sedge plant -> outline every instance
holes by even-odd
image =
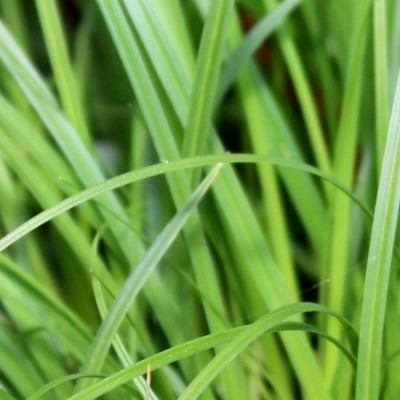
[[[400,2],[396,0],[329,0],[323,3],[313,0],[94,0],[89,2],[48,0],[0,0],[0,399],[153,399],[394,400],[400,397],[400,355],[398,281],[400,251],[397,228],[400,195]]]

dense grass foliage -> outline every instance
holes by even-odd
[[[398,217],[400,197],[400,0],[281,0],[74,0],[0,0],[0,399],[155,399],[391,400],[400,399],[400,330]]]

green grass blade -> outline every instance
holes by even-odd
[[[103,321],[108,312],[106,301],[100,281],[98,280],[96,276],[93,276],[92,283],[93,288],[93,292],[98,310]],[[134,364],[134,362],[131,357],[124,345],[120,335],[116,334],[114,339],[112,345],[119,359],[124,367],[127,367]],[[134,379],[134,383],[137,389],[143,397],[148,396],[148,400],[158,400],[158,398],[151,389],[147,385],[145,380],[142,376]],[[93,251],[97,254],[98,247],[98,243],[100,236],[98,233],[95,238],[93,245]],[[93,259],[96,259],[96,254],[95,254]],[[96,268],[94,261],[94,266],[92,269]],[[84,376],[81,378],[85,378]]]
[[[153,371],[165,365],[175,362],[183,358],[191,356],[208,349],[232,342],[238,339],[243,343],[243,339],[248,340],[250,335],[254,333],[254,338],[269,330],[274,331],[282,321],[294,316],[300,312],[317,312],[328,313],[338,318],[348,329],[349,323],[345,320],[325,307],[317,304],[309,303],[298,303],[282,307],[266,315],[250,325],[234,328],[220,333],[212,334],[189,341],[181,344],[140,361],[134,365],[118,372],[95,384],[81,392],[76,394],[69,399],[72,400],[85,400],[94,399],[101,395],[106,393],[127,382],[137,376],[146,373],[149,365]]]
[[[127,184],[151,177],[188,168],[211,166],[217,163],[271,163],[279,166],[293,168],[308,172],[324,179],[333,184],[357,204],[368,217],[372,219],[372,213],[351,191],[334,178],[321,172],[317,168],[293,161],[286,160],[281,158],[250,154],[228,154],[222,155],[200,156],[167,163],[162,163],[126,173],[108,180],[85,190],[64,200],[58,204],[42,212],[17,228],[0,239],[0,252],[4,250],[21,238],[36,228],[67,211],[101,194],[106,191],[118,188]]]
[[[64,376],[50,382],[43,386],[33,394],[26,399],[29,400],[37,400],[43,398],[43,395],[52,390],[58,386],[71,381],[77,380],[83,378],[104,378],[104,375],[98,374],[88,374],[78,373],[75,374]]]
[[[388,86],[388,69],[387,34],[386,1],[379,0],[374,2],[374,57],[375,87],[376,131],[376,145],[378,173],[379,173],[385,147],[388,122],[388,103],[389,99]]]
[[[48,54],[50,59],[58,91],[65,114],[74,126],[86,145],[90,145],[91,140],[83,111],[82,102],[78,95],[77,85],[68,53],[66,39],[63,30],[63,26],[56,1],[52,0],[48,1],[36,0],[36,4],[44,36]]]
[[[361,80],[363,73],[359,67],[362,62],[365,53],[368,30],[367,25],[370,9],[372,2],[360,2],[360,7],[357,11],[357,23],[353,28],[354,32],[351,38],[352,44],[347,65],[345,89],[341,114],[334,151],[334,173],[336,178],[346,185],[350,187],[353,183],[357,149],[357,141],[359,130],[359,115],[361,107]],[[326,304],[337,312],[344,311],[347,298],[346,272],[348,267],[350,249],[348,246],[351,229],[350,212],[350,204],[347,197],[335,191],[331,193],[331,206],[330,227],[328,231],[326,260],[328,266],[322,275],[337,280],[338,284],[326,288],[328,293],[322,293],[322,298],[326,298]],[[324,355],[328,379],[330,387],[338,387],[335,376],[338,359],[338,354],[335,348],[327,347]],[[328,320],[327,331],[334,336],[338,336],[340,327],[333,320]]]
[[[385,314],[388,285],[393,254],[394,242],[400,202],[400,73],[399,73],[388,132],[386,145],[379,185],[369,250],[361,319],[357,377],[356,378],[356,400],[374,400],[379,399],[381,357],[383,329]]]
[[[336,346],[347,359],[355,371],[357,367],[357,360],[356,355],[358,344],[358,336],[355,332],[352,326],[349,331],[350,334],[348,338],[350,343],[351,348],[350,350],[339,340],[329,335],[314,325],[298,322],[288,322],[276,325],[275,328],[271,329],[270,332],[297,331],[305,331],[319,336],[329,341]]]
[[[210,362],[188,387],[184,394],[178,399],[182,400],[197,399],[214,378],[236,357],[249,346],[249,344],[255,340],[264,333],[291,316],[305,312],[320,310],[328,311],[323,307],[305,303],[299,303],[282,307],[257,321],[246,328],[230,343]]]
[[[82,369],[83,372],[95,372],[100,370],[110,346],[119,328],[135,298],[173,241],[179,233],[182,227],[216,177],[218,172],[222,165],[218,164],[205,179],[171,221],[160,234],[147,252],[146,255],[127,280],[112,305],[101,325],[92,344],[86,361]],[[84,381],[77,390],[86,388]]]
[[[400,18],[400,2],[394,2],[391,14],[391,28],[389,36],[390,49],[388,53],[389,59],[389,92],[390,106],[393,99],[398,70],[400,66],[400,25],[398,22]]]
[[[186,122],[188,115],[187,108],[189,94],[190,80],[189,81],[190,74],[189,69],[193,66],[194,62],[188,54],[186,46],[182,46],[178,51],[175,46],[171,46],[177,41],[173,34],[167,30],[172,29],[171,25],[161,25],[156,23],[156,17],[162,18],[166,16],[161,12],[165,7],[165,2],[147,2],[140,0],[136,2],[125,1],[125,5],[131,19],[141,36],[145,38],[144,45],[152,50],[153,53],[158,54],[158,58],[165,60],[162,65],[158,64],[154,65],[164,84],[166,92],[174,95],[169,98],[180,120]],[[158,37],[161,36],[172,45],[165,47]],[[184,30],[178,33],[182,37],[188,34]],[[186,107],[182,107],[184,103]]]
[[[262,194],[262,200],[265,216],[265,220],[264,225],[269,233],[274,232],[270,236],[271,249],[275,259],[284,274],[288,290],[294,301],[298,295],[298,285],[295,274],[291,254],[291,248],[289,240],[288,225],[284,215],[282,204],[282,194],[278,182],[276,169],[271,165],[260,165],[258,167],[258,171],[260,178]],[[261,100],[256,94],[255,83],[251,75],[253,69],[245,67],[239,77],[238,85],[238,89],[241,94],[245,117],[249,132],[251,142],[255,153],[264,154],[269,154],[271,151],[265,131],[265,122],[264,117],[266,113]],[[246,94],[253,92],[253,97]]]
[[[183,144],[182,155],[187,156],[192,156],[202,154],[206,148],[207,140],[207,135],[210,130],[212,113],[214,103],[209,99],[214,99],[217,88],[218,81],[224,48],[228,25],[234,1],[230,0],[222,0],[210,3],[210,9],[204,27],[196,63],[196,68],[188,113],[188,118],[184,135]]]

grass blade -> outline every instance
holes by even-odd
[[[77,85],[68,53],[66,40],[57,4],[54,0],[47,1],[40,0],[36,0],[36,4],[49,56],[52,66],[58,90],[66,115],[74,126],[86,145],[90,146],[91,142],[90,136],[83,112],[82,102],[78,95]]]
[[[400,73],[399,73],[388,132],[386,145],[378,191],[369,250],[363,303],[361,316],[360,339],[356,385],[356,400],[376,400],[379,396],[382,338],[389,278],[392,261],[394,244],[400,201]]]
[[[214,104],[209,100],[215,97],[222,58],[227,30],[234,1],[230,0],[223,0],[210,3],[210,8],[203,32],[196,64],[196,69],[188,113],[188,119],[186,126],[183,142],[182,156],[192,156],[202,154],[206,148],[207,140],[207,135],[210,130],[212,112]]]
[[[351,186],[353,182],[357,150],[357,139],[359,132],[359,115],[361,108],[361,79],[363,71],[360,71],[359,66],[363,59],[366,49],[367,31],[367,22],[372,1],[360,2],[360,6],[357,10],[357,24],[354,25],[351,43],[351,47],[347,66],[345,90],[342,107],[343,111],[341,115],[334,150],[334,173],[337,179],[347,186]],[[328,260],[326,269],[323,273],[324,278],[330,276],[341,283],[326,289],[322,295],[328,306],[337,311],[344,311],[348,294],[346,290],[345,278],[348,265],[350,249],[347,244],[349,240],[351,230],[350,225],[350,204],[347,197],[334,191],[330,199],[331,221],[328,233],[325,259]],[[335,375],[339,355],[336,350],[331,347],[327,347],[324,355],[328,379],[330,387],[338,387]],[[334,336],[338,336],[340,327],[333,320],[328,320],[327,331]]]
[[[376,144],[378,173],[380,171],[385,147],[388,122],[388,102],[389,98],[388,87],[387,33],[386,2],[381,0],[374,1],[374,52],[375,90],[376,94],[375,98],[376,118]]]
[[[298,303],[292,305],[284,306],[262,318],[245,329],[211,361],[188,387],[184,394],[178,400],[186,400],[197,399],[209,384],[220,372],[224,368],[248,346],[252,341],[256,340],[259,336],[291,316],[305,312],[320,310],[328,311],[322,307],[305,303]]]
[[[254,339],[269,330],[274,331],[277,326],[284,320],[294,316],[300,312],[319,312],[331,314],[337,318],[348,328],[349,326],[348,322],[325,307],[317,304],[307,303],[298,303],[282,307],[266,315],[250,325],[234,328],[224,332],[204,336],[176,346],[140,361],[134,365],[118,372],[95,384],[81,392],[76,394],[69,399],[72,400],[85,400],[94,399],[101,395],[106,393],[123,384],[135,377],[146,372],[149,364],[153,371],[163,366],[174,362],[184,357],[188,357],[211,348],[219,346],[239,339],[242,345],[245,345],[245,341],[250,341]],[[225,354],[221,358],[231,357],[231,354]],[[228,347],[235,352],[234,346]],[[224,353],[231,353],[229,350]],[[210,374],[211,370],[205,373]]]
[[[326,174],[311,166],[281,158],[250,154],[228,154],[222,155],[200,156],[167,163],[162,163],[126,173],[108,180],[85,190],[64,200],[55,206],[44,211],[34,217],[0,239],[0,252],[3,251],[18,240],[30,232],[59,215],[99,195],[108,190],[115,189],[127,184],[151,177],[188,168],[201,167],[213,165],[216,163],[261,163],[274,164],[278,166],[293,168],[308,172],[324,179],[333,184],[357,204],[368,217],[372,219],[372,213],[351,191],[334,178]]]
[[[112,305],[101,325],[92,344],[86,361],[82,369],[84,373],[89,371],[92,373],[100,370],[114,337],[126,315],[135,298],[157,265],[160,260],[180,231],[182,227],[216,177],[216,176],[222,165],[218,164],[205,179],[182,208],[160,234],[149,249],[141,262],[127,280]],[[78,386],[78,390],[85,388],[85,382]]]

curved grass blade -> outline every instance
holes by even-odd
[[[266,315],[251,325],[234,328],[226,331],[201,337],[176,346],[140,361],[133,366],[122,370],[114,374],[84,390],[72,396],[69,400],[85,400],[94,399],[106,393],[127,382],[138,375],[145,374],[149,365],[153,371],[165,365],[169,364],[198,353],[227,343],[232,342],[250,329],[252,332],[256,330],[260,334],[276,328],[283,320],[291,317],[301,312],[321,312],[330,314],[339,319],[344,325],[348,329],[350,325],[348,322],[322,305],[310,303],[299,303],[285,306]]]
[[[298,303],[279,308],[278,310],[274,311],[247,327],[212,360],[199,374],[192,382],[179,400],[188,400],[197,399],[201,394],[224,368],[245,349],[251,343],[268,330],[274,327],[279,323],[293,315],[309,311],[310,303]],[[318,305],[316,309],[322,307],[326,313],[328,309]]]
[[[137,181],[163,174],[188,168],[202,167],[213,165],[217,163],[270,163],[279,166],[299,169],[315,175],[331,183],[348,196],[358,205],[369,218],[372,218],[372,212],[347,188],[334,178],[322,172],[316,168],[305,164],[277,157],[249,154],[226,154],[224,155],[217,155],[201,156],[165,163],[161,163],[123,174],[105,181],[68,198],[53,207],[38,214],[5,236],[0,241],[0,252],[4,250],[18,240],[33,230],[61,214],[99,195],[108,190],[112,190]]]
[[[223,164],[217,164],[195,191],[184,206],[179,210],[175,216],[159,235],[152,245],[146,253],[143,259],[126,281],[110,308],[98,331],[89,351],[87,359],[82,369],[83,372],[95,372],[100,370],[110,346],[120,326],[137,295],[169,247],[172,243],[191,214],[197,206],[199,202],[215,179]],[[83,388],[87,382],[83,381],[77,388]]]
[[[353,327],[349,324],[348,336],[348,340],[350,344],[351,350],[347,349],[342,342],[328,334],[316,326],[310,324],[299,322],[288,322],[279,324],[274,328],[268,331],[269,332],[298,331],[304,331],[315,334],[321,337],[326,339],[332,343],[340,350],[350,363],[354,370],[356,370],[357,364],[356,354],[357,350],[358,342],[358,337]]]
[[[26,399],[29,400],[37,400],[39,399],[48,392],[52,390],[56,387],[64,383],[72,381],[83,378],[102,378],[106,377],[102,374],[91,374],[77,373],[61,377],[50,382],[43,386],[33,394]]]
[[[298,331],[302,330],[322,336],[337,346],[343,353],[355,369],[356,364],[356,360],[353,354],[348,351],[339,341],[331,337],[316,327],[312,325],[301,323],[289,322],[287,323],[281,323],[267,331],[270,333],[275,333],[281,331]],[[63,377],[48,383],[33,394],[26,400],[36,400],[38,399],[47,392],[51,390],[55,387],[63,383],[82,378],[104,378],[104,375],[96,374],[86,374],[78,373]],[[231,329],[231,331],[237,333],[245,329],[245,327]],[[218,335],[210,335],[214,337]],[[204,338],[199,339],[203,340]],[[166,351],[173,350],[171,349]]]

